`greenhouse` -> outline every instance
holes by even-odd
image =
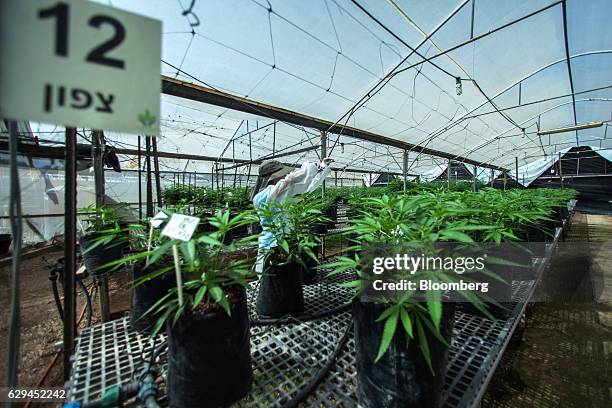
[[[612,123],[612,3],[608,0],[291,0],[35,0],[2,0],[0,7],[0,199],[0,402],[9,407],[333,407],[400,408],[611,407],[612,397],[612,139],[606,136]]]

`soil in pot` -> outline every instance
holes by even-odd
[[[0,234],[0,256],[4,256],[9,254],[9,249],[12,242],[12,238],[10,234]]]
[[[109,245],[100,245],[89,251],[87,251],[88,247],[94,245],[96,239],[103,235],[97,233],[89,233],[91,234],[82,235],[79,239],[80,248],[84,263],[89,274],[96,275],[102,274],[109,269],[101,266],[119,259],[123,256],[124,243],[113,244]]]
[[[352,306],[355,335],[357,370],[357,387],[360,405],[367,408],[421,408],[425,407],[434,408],[441,406],[441,397],[444,380],[444,374],[448,360],[448,347],[432,335],[428,337],[430,352],[434,374],[430,370],[415,339],[409,340],[400,323],[388,349],[378,362],[374,363],[380,344],[384,323],[375,321],[385,309],[384,306],[372,303],[363,303],[356,299]],[[454,316],[454,303],[444,303],[441,324],[441,335],[450,345]]]
[[[179,408],[190,407],[216,408],[229,406],[246,395],[251,388],[253,377],[250,353],[250,333],[245,290],[241,287],[230,294],[231,316],[227,315],[223,310],[217,307],[213,310],[197,310],[184,313],[172,327],[170,321],[167,326],[168,336],[168,364],[167,389],[170,406]]]
[[[158,319],[158,315],[154,313],[145,314],[156,302],[168,293],[168,291],[176,285],[174,271],[170,271],[165,274],[145,282],[131,289],[130,306],[130,325],[136,330],[142,333],[149,333]],[[138,263],[133,266],[132,275],[132,283],[136,282],[142,277],[152,272],[152,269],[143,269],[145,263]]]
[[[260,280],[256,309],[260,317],[266,319],[270,318],[274,319],[289,315],[295,315],[304,312],[304,301],[302,285],[302,267],[298,262],[275,263],[269,262]]]

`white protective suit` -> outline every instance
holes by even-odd
[[[267,186],[256,194],[253,199],[253,204],[256,209],[260,208],[266,203],[272,200],[279,202],[291,199],[296,195],[308,193],[313,191],[322,184],[325,179],[331,172],[331,166],[326,164],[322,161],[320,164],[309,162],[305,162],[300,168],[295,170],[288,174],[281,180],[275,184]],[[273,233],[262,222],[262,227],[263,231],[258,240],[259,246],[258,255],[256,265],[256,272],[262,273],[264,265],[264,251],[268,249],[276,246],[276,239]]]

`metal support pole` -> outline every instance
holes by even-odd
[[[519,182],[519,178],[518,169],[519,168],[518,163],[518,157],[515,157],[515,176],[517,183]]]
[[[237,174],[238,170],[236,167],[234,170],[233,187],[234,188],[236,188]],[[234,140],[232,140],[232,158],[235,159],[235,147]]]
[[[147,181],[146,188],[147,199],[146,208],[146,214],[147,218],[153,217],[153,203],[152,180],[151,155],[151,137],[147,135],[145,139],[146,147],[146,163],[147,167],[146,180]]]
[[[94,179],[95,197],[96,207],[99,207],[105,204],[105,183],[103,159],[104,143],[104,136],[102,130],[92,130],[92,152],[94,175]]]
[[[475,164],[473,167],[473,191],[476,192],[477,188],[477,176],[476,178],[477,172],[477,167]]]
[[[76,227],[77,205],[77,182],[76,155],[77,137],[75,128],[66,128],[65,163],[65,203],[64,248],[64,326],[63,341],[64,379],[68,380],[70,375],[71,365],[71,360],[76,332],[76,281],[75,277],[76,271]]]
[[[558,155],[559,171],[560,183],[562,190],[564,187],[563,175],[562,164],[562,159],[561,154],[559,151]]]
[[[96,208],[105,205],[105,190],[104,167],[103,161],[104,141],[104,133],[100,130],[92,130],[92,150],[94,173],[95,194]],[[110,305],[108,279],[107,274],[102,274],[96,278],[96,283],[98,287],[100,307],[101,321],[106,322],[110,321]]]
[[[321,130],[320,134],[321,136],[321,144],[320,142],[321,148],[321,159],[323,159],[327,157],[327,135],[325,131]],[[322,185],[321,185],[323,195],[325,192],[325,181],[323,181]]]
[[[451,173],[451,161],[452,160],[448,159],[447,172],[447,186],[450,191]]]
[[[162,199],[162,194],[160,174],[159,165],[159,160],[156,137],[153,137],[152,140],[154,167],[156,187],[157,206],[161,208],[163,204]]]
[[[507,171],[504,171],[503,174],[503,187],[504,191],[506,190],[507,186]]]
[[[408,151],[405,149],[403,152],[403,188],[404,194],[407,190],[407,181],[408,161]]]
[[[336,171],[334,171],[334,184],[337,189],[338,186],[338,172]]]
[[[250,132],[249,134],[249,158],[248,171],[247,186],[250,179],[250,178],[252,167],[253,158],[252,153],[252,138]],[[248,127],[248,122],[247,125]]]
[[[10,206],[9,211],[11,230],[13,241],[13,250],[11,264],[11,304],[10,315],[8,323],[8,334],[7,338],[8,342],[6,352],[6,385],[9,387],[16,387],[18,383],[19,362],[21,357],[20,350],[21,333],[20,298],[20,269],[22,241],[21,193],[20,186],[18,162],[17,158],[18,154],[18,144],[19,140],[17,124],[14,120],[8,123],[9,137],[10,167]],[[14,402],[7,402],[6,406],[10,408],[18,405]]]
[[[490,171],[490,180],[491,178],[490,185],[492,187],[494,187],[494,171],[492,168]]]
[[[273,141],[272,150],[272,154],[275,155],[276,151],[276,120],[273,124]]]
[[[142,221],[142,171],[141,148],[141,136],[138,136],[138,156],[137,154],[138,162],[138,199],[139,205],[138,209],[139,213],[139,221]]]

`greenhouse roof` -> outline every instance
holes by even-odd
[[[514,170],[516,156],[522,165],[575,145],[594,145],[604,149],[612,148],[612,142],[607,137],[612,101],[612,28],[608,23],[612,2],[604,0],[531,1],[465,0],[458,1],[356,0],[275,1],[261,0],[217,1],[113,0],[111,5],[162,20],[163,25],[161,73],[170,78],[316,118],[340,126],[340,131],[328,134],[328,152],[339,165],[378,171],[402,171],[402,144],[430,149],[458,158]],[[256,160],[300,148],[300,152],[282,159],[292,163],[319,158],[320,131],[266,115],[244,112],[164,94],[162,98],[162,136],[159,142],[161,151]],[[409,152],[409,172],[423,174],[442,166],[448,159],[423,154],[414,149]],[[348,137],[342,127],[349,126],[398,143],[396,147]],[[544,130],[602,121],[602,126],[547,135],[537,135]],[[165,166],[194,171],[210,164],[195,162],[184,164],[165,162]],[[106,138],[133,147],[134,136],[110,134]]]

